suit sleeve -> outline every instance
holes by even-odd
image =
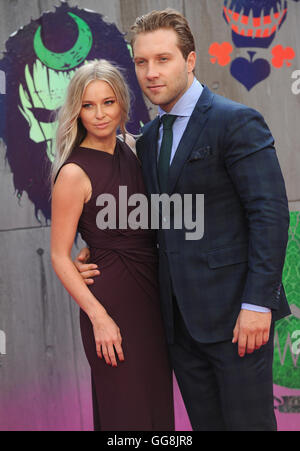
[[[228,172],[243,205],[249,229],[248,270],[242,301],[244,302],[277,310],[279,306],[279,299],[282,286],[282,274],[288,237],[289,213],[285,185],[274,146],[274,140],[266,123],[259,113],[249,108],[244,108],[235,112],[229,118],[225,138],[224,160]]]

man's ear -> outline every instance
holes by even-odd
[[[188,71],[189,73],[194,71],[196,64],[196,53],[195,51],[191,51],[188,56],[187,59]]]

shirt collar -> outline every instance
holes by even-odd
[[[189,117],[192,113],[201,94],[203,90],[203,87],[199,81],[194,77],[193,83],[190,87],[180,98],[176,103],[168,114],[173,114],[179,116],[184,116]],[[158,113],[160,117],[167,113],[159,105],[158,109]]]

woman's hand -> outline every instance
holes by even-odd
[[[105,312],[104,314],[102,310],[97,312],[91,320],[93,327],[94,334],[96,346],[96,350],[98,357],[102,358],[103,357],[108,365],[117,366],[116,353],[120,361],[124,361],[124,354],[122,348],[122,339],[119,328],[112,318]]]

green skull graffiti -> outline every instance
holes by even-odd
[[[69,12],[69,14],[77,24],[78,32],[78,37],[76,42],[70,50],[62,53],[56,53],[49,50],[44,46],[41,37],[41,26],[37,29],[34,39],[34,49],[38,58],[33,66],[33,73],[31,74],[27,64],[25,68],[25,74],[26,86],[19,84],[19,94],[21,105],[18,107],[29,125],[30,131],[29,133],[30,139],[37,143],[46,142],[46,147],[47,155],[50,161],[53,161],[55,150],[55,136],[56,122],[51,114],[62,105],[66,93],[66,89],[75,71],[71,70],[83,62],[91,49],[93,43],[91,30],[85,21],[74,14]]]

